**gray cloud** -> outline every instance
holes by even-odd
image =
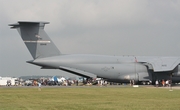
[[[65,0],[58,1],[60,0],[49,1],[39,0],[23,1],[25,0],[7,1],[1,0],[0,11],[1,18],[0,19],[0,33],[1,37],[0,44],[0,76],[39,75],[46,74],[48,75],[55,74],[61,74],[65,75],[67,74],[57,70],[40,70],[39,67],[33,66],[24,62],[32,59],[28,51],[22,41],[18,33],[14,30],[10,30],[7,25],[22,20],[29,21],[48,21],[51,23],[45,26],[45,30],[59,48],[62,53],[72,54],[73,53],[98,54],[115,55],[139,55],[170,56],[180,56],[180,46],[179,42],[180,28],[180,1],[176,0],[105,0],[81,0],[77,1]]]

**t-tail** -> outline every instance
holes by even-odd
[[[19,22],[15,24],[11,24],[8,26],[13,26],[10,28],[14,29],[14,28],[18,30],[18,31],[29,51],[34,59],[49,57],[53,56],[57,56],[61,54],[57,47],[54,44],[48,36],[44,30],[45,23],[46,24],[50,23],[48,22],[29,22],[19,21]]]

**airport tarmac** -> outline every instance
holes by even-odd
[[[133,88],[133,86],[125,85],[115,85],[101,86],[94,85],[90,86],[85,86],[87,85],[83,86],[41,86],[41,88],[121,88],[132,87]],[[38,86],[0,86],[0,88],[38,88]],[[158,88],[171,89],[170,87],[156,87],[153,85],[138,85],[138,87],[136,85],[134,88],[143,87],[150,88]],[[175,85],[171,87],[173,88],[172,89],[180,89],[180,85]]]

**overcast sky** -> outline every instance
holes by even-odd
[[[12,76],[35,75],[72,75],[58,70],[41,70],[40,67],[25,63],[32,58],[17,31],[9,28],[8,24],[16,23],[18,21],[47,21],[51,23],[45,26],[45,30],[50,37],[61,51],[61,53],[70,54],[74,54],[78,53],[83,54],[127,55],[154,56],[180,56],[180,0],[52,0],[54,1],[46,0],[0,0],[0,76]]]

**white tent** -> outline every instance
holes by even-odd
[[[0,85],[3,86],[7,85],[7,83],[8,79],[11,83],[11,85],[15,85],[15,80],[18,78],[6,77],[0,77]]]

